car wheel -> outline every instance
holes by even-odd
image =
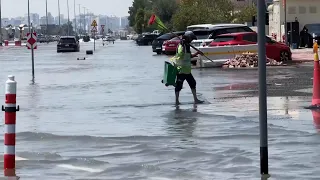
[[[159,55],[162,53],[158,51],[159,52],[155,52]]]
[[[280,61],[283,62],[288,62],[290,59],[289,52],[287,51],[281,51],[280,54]]]

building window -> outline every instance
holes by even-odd
[[[309,7],[309,11],[312,15],[313,14],[317,13],[317,8],[315,6],[311,6]]]
[[[299,6],[299,14],[305,14],[306,12],[306,7],[302,6]]]
[[[292,6],[291,5],[288,9],[288,14],[296,14],[296,7]]]

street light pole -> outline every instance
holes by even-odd
[[[82,23],[81,12],[81,7],[80,9],[81,4],[78,4],[79,8],[79,27],[78,31],[80,32],[78,32],[80,36],[81,35],[81,31],[82,25],[81,27]]]
[[[58,0],[58,10],[59,16],[58,14],[59,21],[58,19],[59,23],[59,34],[61,37],[61,19],[60,6],[60,0]]]
[[[47,9],[47,6],[48,4],[47,4],[47,0],[46,0],[46,34],[47,34],[47,36],[49,36],[49,33],[48,33],[49,32],[49,29],[48,29],[48,9]],[[48,38],[48,37],[47,38]]]
[[[87,8],[83,7],[84,13],[84,26],[83,24],[84,28],[84,32],[86,32],[86,18],[85,9]]]
[[[76,35],[77,33],[77,24],[76,11],[76,0],[74,0],[74,22],[75,20],[74,28],[75,26],[74,31]]]
[[[31,37],[33,36],[33,32],[30,18],[30,1],[28,0],[28,22],[29,32]],[[32,67],[32,77],[33,81],[35,77],[34,73],[35,75],[34,68],[34,48],[32,44],[31,47],[31,51]]]
[[[2,13],[1,0],[0,1],[0,46],[2,46],[3,37],[2,30]]]
[[[87,9],[87,11],[88,21],[91,22],[91,17],[89,13],[89,9]],[[89,24],[87,24],[87,29],[88,29],[87,33],[90,34],[90,31]]]
[[[70,34],[70,29],[69,26],[70,28],[70,23],[69,10],[69,0],[67,0],[67,4],[68,18],[68,37]]]

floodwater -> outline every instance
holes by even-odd
[[[17,162],[17,174],[24,180],[46,179],[51,180],[110,180],[229,180],[259,179],[259,142],[258,97],[247,96],[231,89],[217,90],[217,87],[227,87],[231,84],[252,83],[258,80],[251,72],[213,69],[192,70],[197,82],[199,97],[207,102],[197,106],[192,105],[192,96],[186,82],[181,95],[182,104],[178,109],[174,105],[174,93],[172,87],[165,87],[161,82],[165,56],[154,55],[149,46],[137,47],[133,41],[116,41],[116,43],[103,46],[98,41],[95,55],[85,55],[85,49],[93,49],[93,43],[81,43],[81,53],[56,53],[55,44],[41,45],[35,52],[35,82],[31,82],[31,60],[30,51],[24,48],[0,48],[0,62],[1,72],[0,94],[4,100],[4,83],[9,74],[15,75],[18,85],[17,104],[21,106],[17,116],[17,143],[16,148]],[[302,108],[310,103],[311,97],[278,97],[268,97],[269,143],[269,163],[271,179],[288,180],[303,180],[319,179],[320,136],[314,124],[311,112]],[[85,56],[87,60],[76,60]],[[292,73],[297,70],[286,70]]]

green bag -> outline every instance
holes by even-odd
[[[176,84],[176,78],[178,71],[176,67],[169,62],[165,61],[164,68],[164,73],[162,83],[166,84],[164,85],[167,86],[175,86]]]

